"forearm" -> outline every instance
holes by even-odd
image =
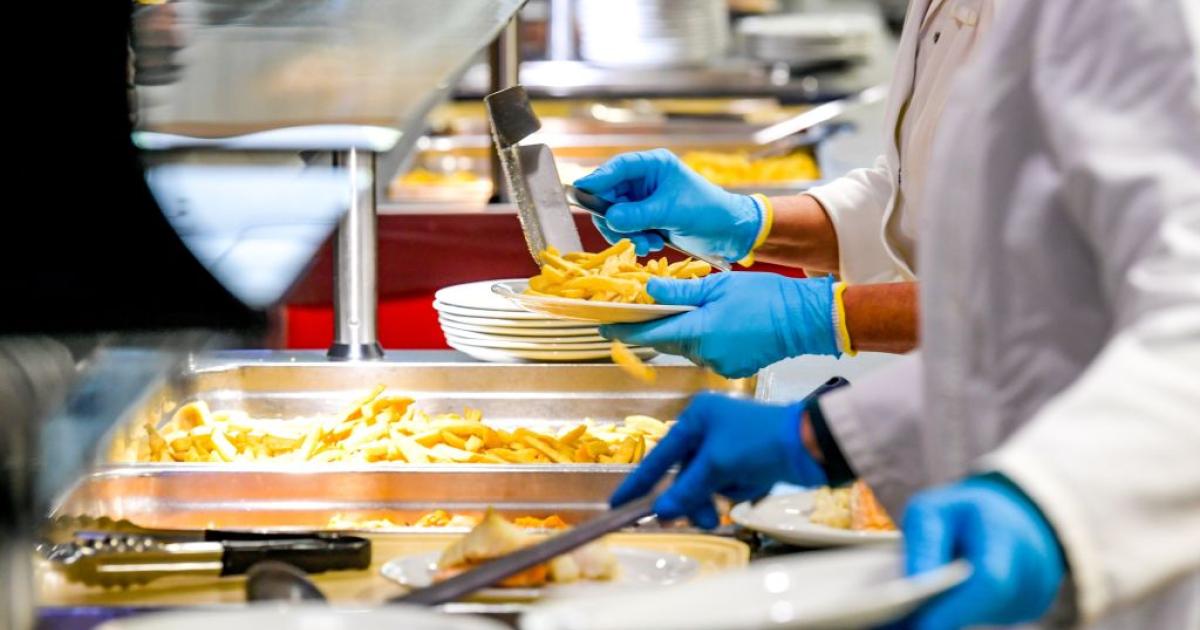
[[[818,201],[809,195],[801,194],[771,198],[774,214],[773,224],[766,240],[755,252],[756,259],[766,262],[824,272],[837,272],[839,267],[839,255],[836,231],[833,224]]]
[[[849,285],[843,295],[847,328],[853,349],[859,351],[906,353],[916,348],[918,341],[918,290],[916,282]]]

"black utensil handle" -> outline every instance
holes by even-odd
[[[255,563],[270,560],[284,562],[309,573],[318,573],[334,570],[365,569],[369,567],[371,559],[371,545],[369,540],[360,536],[316,536],[305,539],[247,540],[224,540],[221,576],[244,574]]]
[[[603,514],[561,534],[553,536],[539,543],[487,562],[447,580],[389,600],[389,603],[400,603],[432,606],[458,600],[469,594],[497,583],[506,578],[582,546],[612,532],[632,524],[653,513],[651,506],[657,495],[649,495]]]

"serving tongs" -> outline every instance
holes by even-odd
[[[569,206],[574,205],[602,219],[612,203],[599,197],[561,183],[551,150],[545,144],[520,144],[529,136],[541,128],[540,121],[534,112],[523,86],[515,86],[487,95],[484,100],[491,123],[493,140],[512,195],[517,205],[518,215],[527,244],[535,261],[540,267],[539,253],[551,245],[565,253],[582,251],[582,243]],[[680,253],[705,262],[717,269],[730,271],[730,263],[715,257],[700,255],[680,247],[660,233],[666,246]]]
[[[206,576],[213,577],[241,575],[258,562],[269,560],[284,562],[308,573],[368,568],[372,556],[369,539],[330,532],[262,533],[213,530],[155,530],[139,527],[128,521],[82,517],[65,517],[51,524],[47,539],[37,548],[54,568],[70,580],[91,586],[124,587],[147,583],[156,579],[172,576]],[[74,524],[85,525],[84,529],[72,531],[69,540],[63,541],[65,531]]]

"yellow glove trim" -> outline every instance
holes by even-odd
[[[835,319],[836,333],[843,353],[849,356],[854,356],[858,353],[853,349],[846,318],[846,312],[844,300],[844,293],[848,285],[844,283],[838,283],[834,285],[833,294],[833,298],[835,310]]]
[[[774,213],[773,204],[765,194],[757,193],[751,196],[758,199],[764,210],[763,220],[759,232],[749,253],[742,259],[736,262],[745,267],[750,267],[755,263],[754,251],[765,242],[773,226]]]

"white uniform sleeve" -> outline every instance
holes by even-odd
[[[921,436],[923,395],[921,358],[917,352],[897,360],[846,387],[821,397],[819,403],[827,426],[853,471],[870,486],[882,504],[892,516],[898,518],[909,497],[928,483]]]
[[[1106,348],[1075,383],[1047,405],[1004,446],[981,463],[1012,478],[1037,502],[1058,533],[1071,569],[1079,611],[1086,622],[1168,586],[1174,580],[1200,570],[1200,86],[1198,47],[1186,35],[1185,0],[1156,1],[1056,2],[1039,28],[1038,48],[1051,53],[1036,60],[1042,121],[1064,187],[1065,204],[1094,252],[1117,322]]]
[[[879,156],[873,167],[857,169],[827,184],[810,189],[804,193],[814,198],[822,205],[834,226],[838,243],[840,275],[845,282],[856,284],[899,281],[905,279],[887,252],[883,239],[883,226],[885,213],[894,193],[894,178],[885,156]]]

